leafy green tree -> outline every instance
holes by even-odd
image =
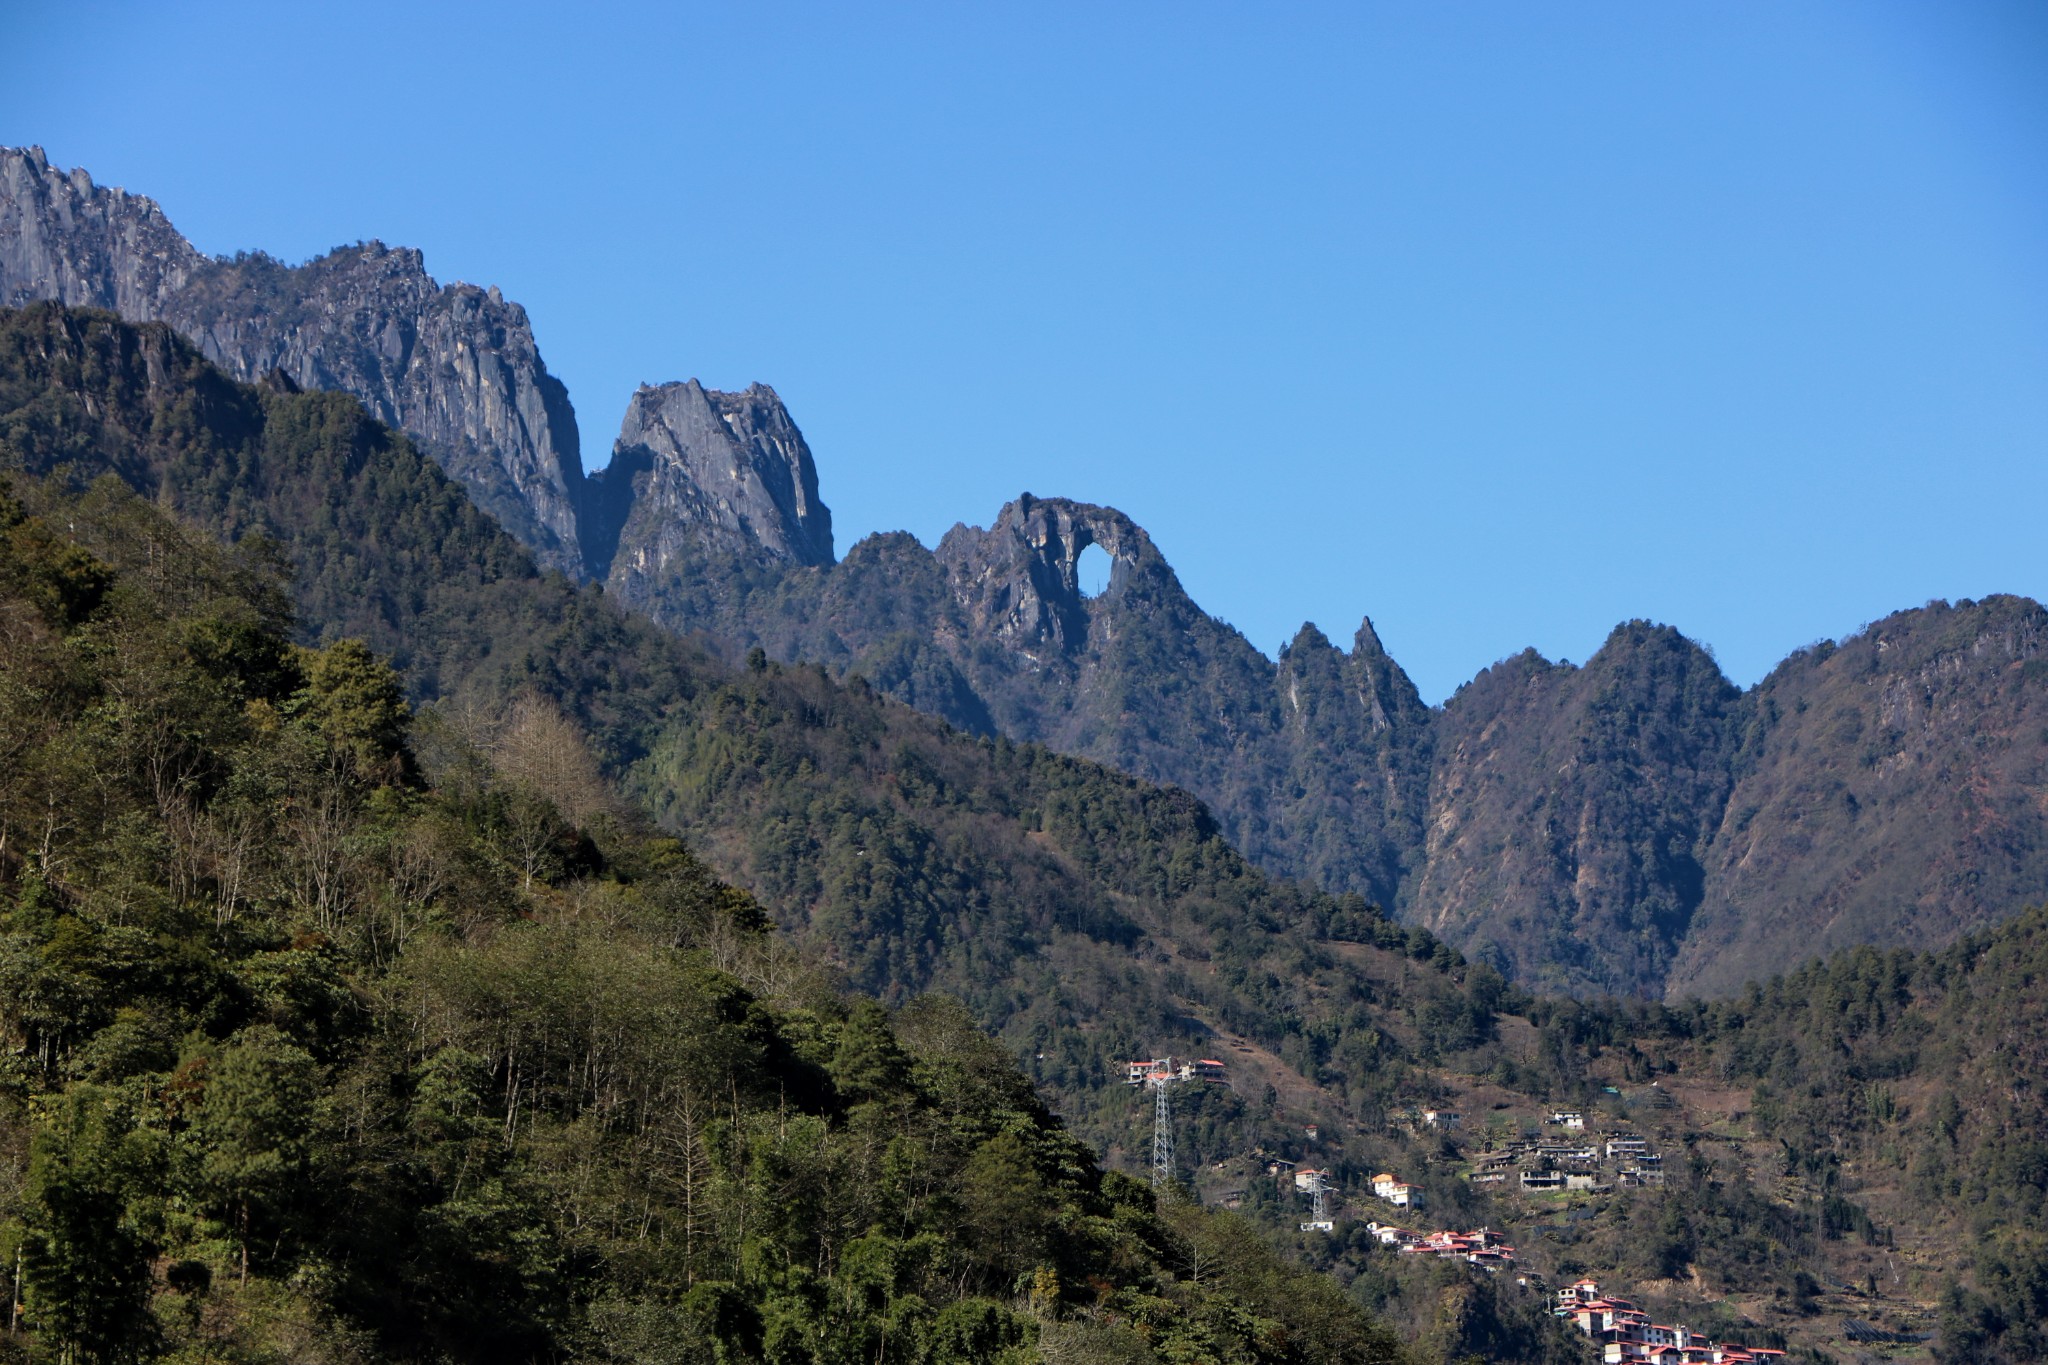
[[[411,761],[404,741],[410,713],[398,675],[359,640],[341,639],[323,649],[302,649],[297,663],[306,680],[302,689],[287,703],[286,712],[317,734],[355,777],[366,782],[389,782],[404,776]]]
[[[294,1231],[291,1216],[301,1197],[300,1185],[309,1170],[318,1073],[312,1057],[266,1025],[241,1032],[206,1065],[204,1098],[186,1136],[196,1153],[196,1182],[208,1204],[232,1224],[239,1242],[240,1276],[245,1283],[250,1271],[251,1243],[260,1232],[278,1239]]]
[[[154,1343],[154,1323],[147,1310],[151,1246],[130,1209],[130,1193],[150,1177],[145,1140],[133,1132],[126,1107],[114,1091],[78,1084],[64,1093],[32,1142],[27,1182],[22,1265],[28,1320],[70,1359],[86,1362],[117,1362],[142,1358]]]
[[[839,1027],[839,1034],[831,1065],[831,1078],[842,1096],[852,1102],[876,1101],[899,1097],[908,1085],[911,1064],[891,1031],[885,1011],[873,1000],[856,1001]]]

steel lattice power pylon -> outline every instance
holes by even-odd
[[[1172,1122],[1171,1091],[1174,1085],[1191,1081],[1223,1082],[1225,1078],[1223,1063],[1212,1059],[1178,1063],[1170,1057],[1127,1063],[1127,1084],[1151,1088],[1155,1097],[1155,1115],[1151,1175],[1151,1184],[1156,1192],[1165,1189],[1175,1178],[1175,1155]]]
[[[1163,1190],[1173,1179],[1174,1163],[1174,1149],[1171,1114],[1171,1080],[1162,1080],[1155,1084],[1155,1123],[1151,1177],[1151,1184],[1155,1191]]]
[[[1297,1187],[1304,1188],[1310,1193],[1312,1205],[1311,1220],[1300,1224],[1301,1231],[1317,1231],[1330,1232],[1334,1230],[1334,1224],[1328,1212],[1328,1198],[1329,1188],[1326,1171],[1306,1170],[1297,1173]]]

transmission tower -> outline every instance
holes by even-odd
[[[1172,1182],[1174,1170],[1174,1148],[1171,1112],[1171,1086],[1177,1078],[1159,1080],[1155,1085],[1155,1120],[1151,1182],[1154,1192],[1165,1189]]]
[[[1301,1231],[1317,1231],[1330,1232],[1334,1230],[1334,1223],[1328,1212],[1328,1195],[1327,1172],[1307,1171],[1302,1173],[1311,1179],[1307,1187],[1312,1199],[1312,1209],[1311,1220],[1301,1224]]]
[[[1151,1183],[1155,1191],[1161,1191],[1174,1180],[1175,1158],[1172,1121],[1171,1092],[1173,1085],[1192,1081],[1224,1082],[1225,1078],[1223,1063],[1213,1059],[1177,1063],[1169,1057],[1127,1063],[1127,1084],[1150,1088],[1154,1094],[1154,1126]]]

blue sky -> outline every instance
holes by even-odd
[[[1025,491],[1115,504],[1148,528],[1197,600],[1271,652],[1308,618],[1345,643],[1366,613],[1431,701],[1523,645],[1582,661],[1622,618],[1661,619],[1705,642],[1744,685],[1793,648],[1931,598],[2048,592],[2048,7],[2030,3],[1303,4],[576,6],[14,4],[0,10],[0,137],[154,198],[203,250],[262,248],[294,260],[361,237],[419,246],[437,277],[497,284],[529,308],[546,361],[571,387],[590,464],[602,463],[634,385],[695,376],[714,386],[774,383],[811,440],[843,550],[865,532],[906,527],[928,543]]]

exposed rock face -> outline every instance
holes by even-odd
[[[119,189],[98,189],[83,168],[66,173],[51,166],[40,148],[0,149],[0,304],[11,306],[51,299],[71,306],[107,308],[137,318],[148,317],[210,263],[175,230],[154,202]]]
[[[1277,660],[1276,688],[1281,704],[1285,769],[1272,787],[1267,813],[1275,850],[1315,884],[1356,891],[1392,909],[1404,905],[1420,865],[1434,735],[1433,715],[1406,674],[1385,651],[1370,620],[1361,623],[1347,655],[1311,625],[1305,625]]]
[[[595,477],[591,507],[605,510],[592,518],[592,571],[607,574],[613,586],[631,599],[637,595],[635,580],[660,578],[682,554],[706,552],[770,562],[824,567],[834,562],[830,513],[819,497],[816,469],[804,439],[773,389],[757,384],[738,394],[707,390],[695,380],[638,389],[629,406],[610,466]]]
[[[1550,663],[1530,651],[1486,670],[1448,702],[1437,724],[1426,843],[1409,910],[1414,918],[1523,980],[1577,992],[1630,994],[1662,980],[1704,896],[1704,846],[1725,805],[1740,696],[1703,649],[1671,629],[1634,621],[1619,628],[1583,668]]]
[[[947,569],[970,629],[1035,658],[1049,652],[1064,655],[1086,645],[1089,614],[1078,580],[1078,557],[1093,544],[1110,553],[1114,565],[1106,597],[1119,592],[1135,566],[1154,574],[1169,572],[1146,534],[1119,511],[1060,500],[1042,500],[1027,494],[1005,507],[988,530],[958,524],[943,538],[936,555]]]
[[[2025,597],[1997,596],[1979,602],[1939,603],[1889,616],[1848,640],[1796,653],[1750,692],[1735,765],[1736,782],[1707,847],[1704,898],[1666,983],[1670,994],[1726,995],[1802,960],[1864,943],[1911,946],[1940,945],[2023,906],[2048,900],[2048,611]]]
[[[547,564],[577,573],[583,567],[576,519],[583,478],[576,426],[566,391],[544,368],[524,310],[497,292],[460,284],[442,287],[426,274],[420,253],[374,243],[342,248],[300,267],[288,267],[262,254],[213,261],[189,246],[152,200],[95,185],[84,171],[60,172],[34,148],[0,150],[0,299],[12,304],[41,299],[112,309],[131,319],[167,322],[194,340],[208,358],[245,381],[280,371],[302,387],[341,390],[355,395],[381,420],[406,430]]]

